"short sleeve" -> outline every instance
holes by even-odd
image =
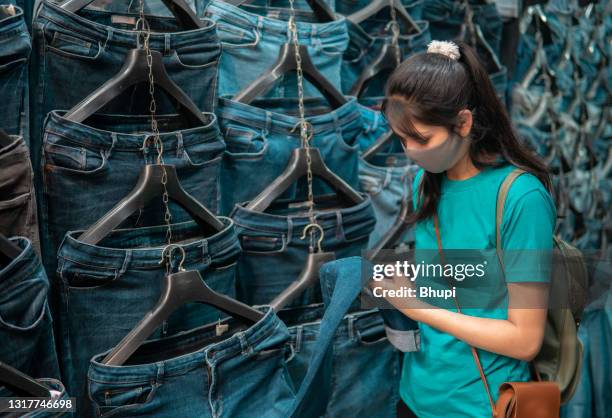
[[[503,221],[501,231],[503,256],[506,282],[549,282],[551,278],[553,236],[556,219],[556,211],[554,203],[550,195],[535,176],[529,176],[533,179],[521,182],[523,187],[518,189],[512,199],[509,194],[504,209]],[[538,187],[524,187],[533,182],[538,181]],[[520,176],[515,182],[519,182]]]

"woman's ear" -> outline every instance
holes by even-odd
[[[463,109],[458,113],[459,123],[457,126],[456,131],[459,135],[463,137],[467,137],[470,133],[473,125],[473,115],[471,111],[467,109]]]

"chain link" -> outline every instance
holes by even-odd
[[[168,177],[163,158],[164,147],[161,139],[156,116],[157,109],[157,105],[155,97],[155,87],[153,71],[153,58],[150,46],[150,39],[151,31],[144,12],[144,0],[140,0],[139,15],[137,27],[141,25],[141,31],[138,37],[142,36],[143,42],[143,48],[146,54],[147,67],[148,67],[149,94],[150,98],[149,107],[151,122],[151,129],[153,140],[157,153],[156,163],[162,166],[162,174],[161,183],[163,187],[162,199],[164,214],[164,221],[167,227],[166,234],[166,241],[169,246],[172,242],[172,217],[169,204],[169,196],[167,188]],[[167,273],[170,274],[172,251],[168,251],[161,255],[165,260]],[[150,145],[147,139],[145,146]]]
[[[290,16],[288,24],[295,54],[298,91],[298,102],[300,133],[302,146],[305,150],[306,154],[307,170],[308,215],[310,224],[317,225],[314,213],[313,176],[312,167],[312,158],[310,152],[310,142],[314,134],[313,126],[305,119],[304,92],[304,80],[302,66],[302,59],[299,50],[299,43],[297,25],[295,19],[295,15],[294,0],[290,0]],[[314,252],[314,228],[310,228],[310,251]]]

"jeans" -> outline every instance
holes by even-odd
[[[306,209],[277,202],[265,213],[251,211],[240,205],[236,205],[231,215],[236,225],[243,252],[237,269],[238,279],[237,291],[240,300],[248,304],[268,304],[297,278],[305,264],[309,248],[310,239],[300,239],[305,226],[310,223]],[[371,200],[367,197],[363,202],[348,208],[336,208],[337,203],[332,199],[315,207],[315,218],[324,231],[324,238],[321,244],[323,251],[335,252],[337,258],[359,255],[366,246],[375,223]],[[316,286],[307,290],[286,306],[297,306],[320,302],[320,289]],[[319,239],[319,234],[315,232],[315,239]]]
[[[423,19],[429,21],[432,39],[441,40],[453,40],[459,35],[462,25],[465,19],[465,8],[463,1],[455,0],[425,0],[423,12]],[[478,24],[482,30],[484,38],[489,44],[494,53],[499,57],[501,45],[501,38],[503,27],[503,23],[495,4],[493,2],[485,4],[470,4],[474,15],[473,20],[474,24]]]
[[[335,11],[341,14],[347,16],[356,12],[366,7],[371,2],[368,0],[335,0]],[[402,0],[401,2],[413,20],[421,20],[422,18],[424,4],[424,0]],[[380,28],[384,27],[389,22],[390,14],[387,9],[383,9],[380,13],[366,20],[366,23],[369,27]]]
[[[22,8],[11,5],[0,5],[0,94],[3,98],[0,108],[0,127],[10,134],[27,136],[26,127],[28,83],[28,60],[31,49],[31,43]]]
[[[219,78],[219,94],[232,96],[250,84],[276,62],[281,46],[290,40],[287,20],[263,16],[235,7],[221,0],[213,0],[206,9],[205,14],[217,22],[217,29],[223,48],[221,58]],[[307,46],[311,60],[320,73],[335,86],[340,86],[342,57],[348,43],[348,36],[345,18],[323,24],[296,21],[299,43]],[[280,82],[269,92],[268,97],[297,97],[296,78],[291,73]],[[320,91],[305,82],[305,96],[320,96]]]
[[[76,14],[65,11],[50,1],[46,0],[41,4],[33,25],[34,53],[32,59],[31,91],[32,121],[33,166],[39,168],[43,118],[53,109],[70,109],[96,89],[119,72],[127,52],[138,46],[138,31],[133,30],[137,15],[85,9]],[[214,22],[207,19],[202,20],[204,28],[179,32],[180,28],[173,18],[146,17],[151,29],[150,48],[163,54],[164,65],[171,79],[191,98],[201,111],[212,112],[215,104],[217,71],[220,49]],[[105,112],[116,114],[149,114],[149,96],[147,82],[129,89],[105,108]],[[160,88],[156,90],[157,112],[161,114],[177,111]]]
[[[53,330],[53,322],[48,303],[49,282],[38,256],[29,240],[21,236],[9,239],[21,249],[21,254],[6,266],[0,266],[0,342],[0,361],[5,363],[34,378],[59,378],[59,370]]]
[[[385,44],[391,44],[391,35],[371,35],[359,26],[348,21],[350,40],[343,57],[342,72],[342,91],[348,94],[363,72],[369,65],[379,57]],[[402,58],[405,59],[416,53],[425,51],[431,39],[428,21],[417,21],[420,30],[417,34],[401,35],[398,40],[398,44],[402,52]],[[359,98],[384,98],[385,86],[390,72],[383,72],[367,82]]]
[[[299,118],[295,114],[297,107],[297,99],[263,99],[247,105],[221,97],[217,111],[220,126],[227,146],[223,159],[222,172],[223,195],[222,214],[228,214],[236,203],[240,203],[250,200],[256,196],[285,170],[294,149],[299,148],[301,144],[298,127]],[[346,104],[335,110],[330,111],[324,99],[314,98],[306,100],[305,107],[308,115],[306,119],[315,131],[310,145],[318,148],[324,161],[329,168],[354,188],[358,188],[358,144],[364,131],[363,120],[355,98],[350,98]],[[308,196],[304,179],[291,186],[282,198],[295,199]],[[315,195],[329,193],[330,187],[315,176],[313,190]]]
[[[386,167],[376,166],[361,159],[359,168],[360,188],[371,197],[376,220],[376,226],[369,239],[368,248],[373,248],[386,234],[392,227],[398,219],[402,203],[407,200],[412,200],[412,185],[415,174],[419,167],[413,163],[402,167]],[[403,237],[402,242],[414,242],[414,235],[413,228],[409,228],[407,236]]]
[[[333,343],[315,384],[318,389],[318,398],[308,405],[308,411],[301,411],[307,416],[339,417],[343,416],[370,417],[395,417],[393,400],[398,398],[399,369],[400,363],[399,354],[389,343],[385,335],[382,317],[377,309],[347,313],[335,333]],[[310,356],[317,348],[315,344],[320,329],[323,310],[321,305],[310,305],[305,307],[290,308],[279,311],[278,315],[288,327],[295,356],[288,364],[289,372],[295,385],[299,385],[306,373]],[[385,385],[377,388],[376,396],[370,396],[373,387],[385,380]],[[323,281],[330,278],[323,276]],[[333,280],[338,280],[334,275]]]
[[[78,404],[84,416],[91,416],[85,390],[86,375],[89,359],[95,354],[113,348],[155,305],[161,292],[166,268],[160,261],[166,244],[166,226],[117,230],[94,247],[78,241],[78,231],[68,233],[59,249],[56,288],[61,300],[59,320],[61,364],[64,380],[69,392],[78,398]],[[208,238],[203,238],[196,223],[192,221],[172,225],[173,241],[180,243],[186,254],[184,269],[197,269],[211,289],[231,297],[235,296],[235,268],[240,249],[233,222],[227,218],[220,218],[226,226],[222,231]],[[156,335],[170,335],[219,319],[219,312],[206,305],[198,304],[188,304],[175,312]],[[178,266],[180,251],[173,251],[173,266]]]
[[[43,171],[43,202],[42,209],[45,263],[50,271],[55,271],[57,248],[67,231],[87,228],[109,211],[112,207],[130,192],[136,183],[142,167],[156,162],[157,151],[152,139],[149,116],[135,116],[94,114],[88,125],[72,122],[63,117],[64,112],[52,111],[47,117],[44,128]],[[181,118],[176,115],[158,115],[157,120],[164,151],[164,162],[175,166],[182,186],[187,192],[213,212],[219,212],[220,192],[220,174],[222,155],[225,148],[214,114],[205,113],[208,124],[196,128],[182,129]],[[134,214],[129,221],[130,226],[159,225],[165,223],[161,196],[147,205],[144,210]],[[181,222],[192,218],[181,208],[171,202],[172,222]]]
[[[336,284],[330,301],[326,308],[305,377],[295,390],[287,368],[292,356],[289,329],[269,307],[264,307],[265,317],[251,327],[242,329],[227,337],[220,335],[219,323],[195,329],[172,337],[147,342],[134,354],[127,365],[110,367],[100,363],[106,353],[94,356],[91,361],[88,376],[89,392],[94,403],[96,415],[106,414],[166,417],[189,416],[232,418],[263,416],[270,418],[309,417],[298,413],[303,406],[316,400],[319,391],[312,383],[323,365],[337,328],[361,288],[361,276],[352,276]],[[235,321],[227,320],[228,331],[236,329]],[[335,268],[337,262],[322,267],[324,271]]]
[[[69,395],[66,391],[63,384],[58,380],[50,378],[42,378],[36,380],[41,384],[47,387],[50,391],[51,396],[50,397],[52,401],[58,401],[62,400],[66,401],[69,399]],[[42,410],[23,413],[14,413],[16,414],[3,413],[3,418],[53,418],[67,415],[67,413],[57,412],[51,412]],[[17,395],[6,387],[0,387],[0,397],[14,397]]]
[[[12,136],[13,143],[5,147],[0,147],[0,232],[6,236],[22,236],[28,238],[32,243],[33,248],[40,254],[40,247],[36,200],[32,181],[33,175],[28,149],[23,137]]]

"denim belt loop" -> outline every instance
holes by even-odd
[[[171,34],[169,33],[165,33],[164,36],[164,55],[169,55],[169,54],[171,50]]]
[[[109,42],[112,38],[114,33],[114,28],[110,26],[109,26],[105,29],[107,29],[107,35],[104,43],[102,47],[103,50],[106,50],[107,46]]]
[[[132,251],[133,250],[129,249],[125,251],[125,256],[122,265],[120,269],[116,274],[116,278],[120,277],[125,273],[128,268],[129,265],[132,258]]]
[[[263,131],[264,138],[267,138],[271,129],[272,123],[272,113],[269,111],[265,111],[265,120],[264,133]]]
[[[293,234],[293,221],[292,217],[289,216],[287,219],[287,236],[285,246],[287,246],[292,242]]]
[[[349,340],[354,341],[357,339],[357,335],[355,327],[355,322],[356,318],[352,315],[348,315],[347,317],[348,325],[347,324],[348,332],[348,336]]]
[[[264,17],[262,16],[258,16],[257,19],[256,29],[257,33],[256,34],[258,38],[260,38],[262,34],[262,32],[264,25]]]
[[[391,183],[392,179],[393,171],[391,167],[388,167],[386,170],[384,182],[383,183],[382,188],[386,188]]]
[[[336,237],[337,239],[342,241],[346,239],[344,232],[343,222],[342,213],[339,209],[335,212],[336,214],[336,221],[337,225],[336,226]]]
[[[342,126],[339,120],[339,118],[336,112],[332,112],[333,121],[336,134],[338,136],[338,140],[343,140],[342,130]]]
[[[162,384],[165,373],[164,363],[165,362],[161,361],[156,363],[157,369],[157,371],[155,380],[154,384]]]
[[[248,342],[245,336],[245,332],[239,332],[238,335],[239,343],[240,341],[241,353],[244,355],[248,355],[252,353],[253,352],[253,348],[252,347]]]
[[[109,159],[116,144],[117,140],[117,133],[115,132],[111,132],[111,143],[110,147],[106,150],[104,150],[105,155],[107,159]]]
[[[176,133],[177,145],[176,154],[177,158],[182,158],[184,153],[184,148],[183,135],[181,131],[177,131]]]
[[[211,256],[208,243],[208,239],[207,241],[206,239],[202,241],[202,257],[204,261],[205,264],[205,268],[208,268],[211,264]]]
[[[296,331],[294,350],[295,353],[299,353],[301,349],[302,340],[303,336],[303,325],[299,325],[295,327]]]

